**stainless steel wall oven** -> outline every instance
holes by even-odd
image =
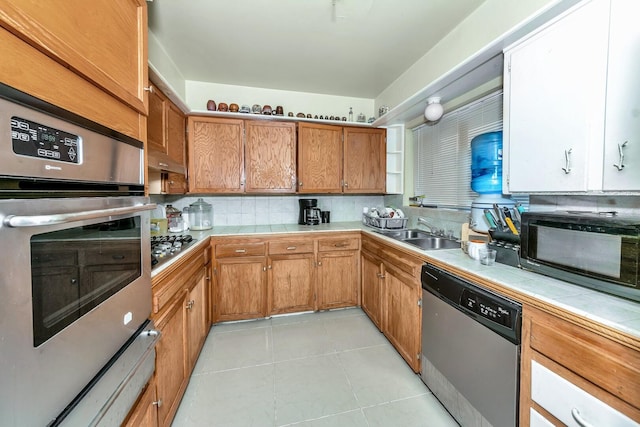
[[[0,84],[0,240],[6,250],[0,260],[0,341],[3,345],[0,360],[0,426],[79,425],[118,425],[126,415],[154,369],[154,346],[158,336],[148,319],[151,311],[149,211],[155,207],[144,196],[144,160],[143,143]]]

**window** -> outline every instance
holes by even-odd
[[[413,129],[414,151],[414,181],[415,195],[425,195],[424,203],[445,207],[456,207],[469,208],[478,194],[472,191],[470,186],[471,174],[471,140],[476,136],[484,133],[502,130],[502,91],[487,96],[447,114],[435,125],[423,125]]]

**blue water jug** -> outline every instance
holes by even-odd
[[[482,194],[502,194],[502,131],[496,131],[479,135],[473,138],[471,142],[471,189],[476,192]]]

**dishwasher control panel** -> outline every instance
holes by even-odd
[[[514,314],[512,309],[502,305],[494,299],[490,299],[468,289],[462,290],[461,305],[480,316],[506,327],[511,328],[513,327]]]

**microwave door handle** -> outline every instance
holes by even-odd
[[[9,215],[4,218],[3,224],[8,227],[18,228],[23,227],[47,226],[84,220],[96,219],[111,216],[134,213],[156,209],[156,204],[145,204],[141,205],[113,208],[69,213],[59,214],[25,216],[13,215]]]

